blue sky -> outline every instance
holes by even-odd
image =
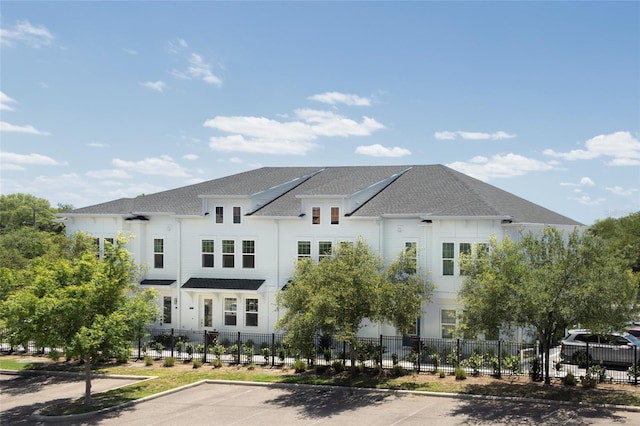
[[[444,164],[589,225],[605,217],[619,217],[640,210],[640,2],[205,2],[3,2],[1,20],[0,128],[1,194],[22,192],[76,207],[178,187],[263,166],[320,166],[409,164]]]

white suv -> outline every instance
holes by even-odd
[[[560,355],[563,360],[576,364],[582,367],[586,366],[588,358],[589,365],[597,364],[616,365],[627,367],[636,364],[640,364],[640,340],[634,336],[628,333],[612,333],[600,335],[591,333],[590,330],[569,330],[568,334],[562,341],[561,351]]]

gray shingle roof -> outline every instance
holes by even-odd
[[[355,217],[375,217],[386,215],[420,215],[426,217],[469,216],[498,217],[509,217],[515,223],[537,223],[555,225],[581,225],[580,223],[486,183],[441,165],[399,166],[307,167],[267,167],[171,190],[130,199],[122,199],[74,210],[71,214],[127,214],[131,212],[168,212],[184,215],[200,215],[202,211],[202,201],[198,195],[241,195],[248,196],[314,172],[321,171],[294,188],[254,212],[253,216],[286,217],[299,216],[301,209],[301,196],[348,196],[400,173],[396,179],[372,193],[372,197],[352,213]]]

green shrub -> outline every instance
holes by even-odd
[[[439,377],[440,379],[445,378],[445,372],[441,370],[438,371]]]
[[[270,359],[272,352],[270,347],[266,346],[265,347],[261,347],[260,352],[263,357],[264,357],[264,361],[265,365],[269,364]]]
[[[212,364],[213,368],[221,368],[223,364],[220,358],[217,358],[213,360]]]
[[[511,375],[521,374],[520,362],[520,358],[516,355],[510,355],[503,358],[503,364],[506,369],[509,373]]]
[[[393,366],[392,371],[392,375],[396,377],[400,377],[405,375],[406,373],[406,371],[401,365],[397,364]]]
[[[203,364],[201,359],[197,358],[194,358],[192,361],[192,365],[194,369],[198,369],[198,368],[202,367]]]
[[[62,354],[58,351],[55,349],[53,349],[49,352],[48,357],[48,358],[55,362],[57,362],[61,356]]]
[[[459,366],[458,357],[455,351],[451,351],[453,352],[450,352],[446,355],[445,360],[447,364],[453,366],[454,368]]]
[[[398,355],[397,353],[392,353],[391,357],[392,359],[392,365],[394,366],[398,365],[399,360]]]
[[[577,378],[570,372],[568,372],[562,379],[562,381],[563,385],[568,386],[576,386],[577,384]]]
[[[294,361],[294,365],[293,366],[296,374],[297,373],[301,373],[305,372],[307,368],[307,364],[303,361],[299,359],[298,359]]]
[[[440,365],[441,361],[441,357],[439,353],[431,353],[429,357],[433,366],[433,370],[435,373],[438,369]]]
[[[144,360],[145,366],[149,366],[153,365],[153,361],[154,361],[152,357],[148,355],[146,355],[145,357],[144,355]]]
[[[468,367],[472,369],[472,374],[478,377],[480,368],[484,365],[484,357],[479,353],[474,351],[469,357],[461,362],[464,367]]]
[[[256,367],[254,363],[252,362],[251,362],[247,365],[247,369],[250,370],[254,370]]]
[[[175,357],[168,357],[163,360],[163,367],[172,367],[174,366],[176,361]]]
[[[455,379],[458,380],[464,380],[467,378],[466,373],[466,371],[461,367],[456,367],[454,373],[455,371]]]
[[[340,373],[344,371],[345,370],[345,366],[343,362],[338,360],[332,363],[332,367],[336,373]]]

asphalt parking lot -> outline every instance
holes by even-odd
[[[152,399],[121,409],[78,420],[65,420],[64,425],[257,425],[428,425],[582,425],[640,425],[640,413],[614,409],[569,405],[554,405],[542,403],[426,396],[417,394],[357,389],[287,385],[252,385],[232,383],[206,383]],[[2,413],[0,424],[39,424],[30,414],[43,404],[43,399],[60,400],[64,392],[71,393],[73,380],[54,378],[25,391],[10,391],[24,379],[28,386],[34,386],[32,378],[10,378],[0,376],[2,383]],[[82,395],[83,382],[75,380],[76,397]],[[96,391],[110,383],[98,379],[93,387]],[[5,407],[5,397],[8,393],[9,404]],[[123,382],[114,382],[112,386],[120,386]],[[32,389],[37,396],[31,395]]]

